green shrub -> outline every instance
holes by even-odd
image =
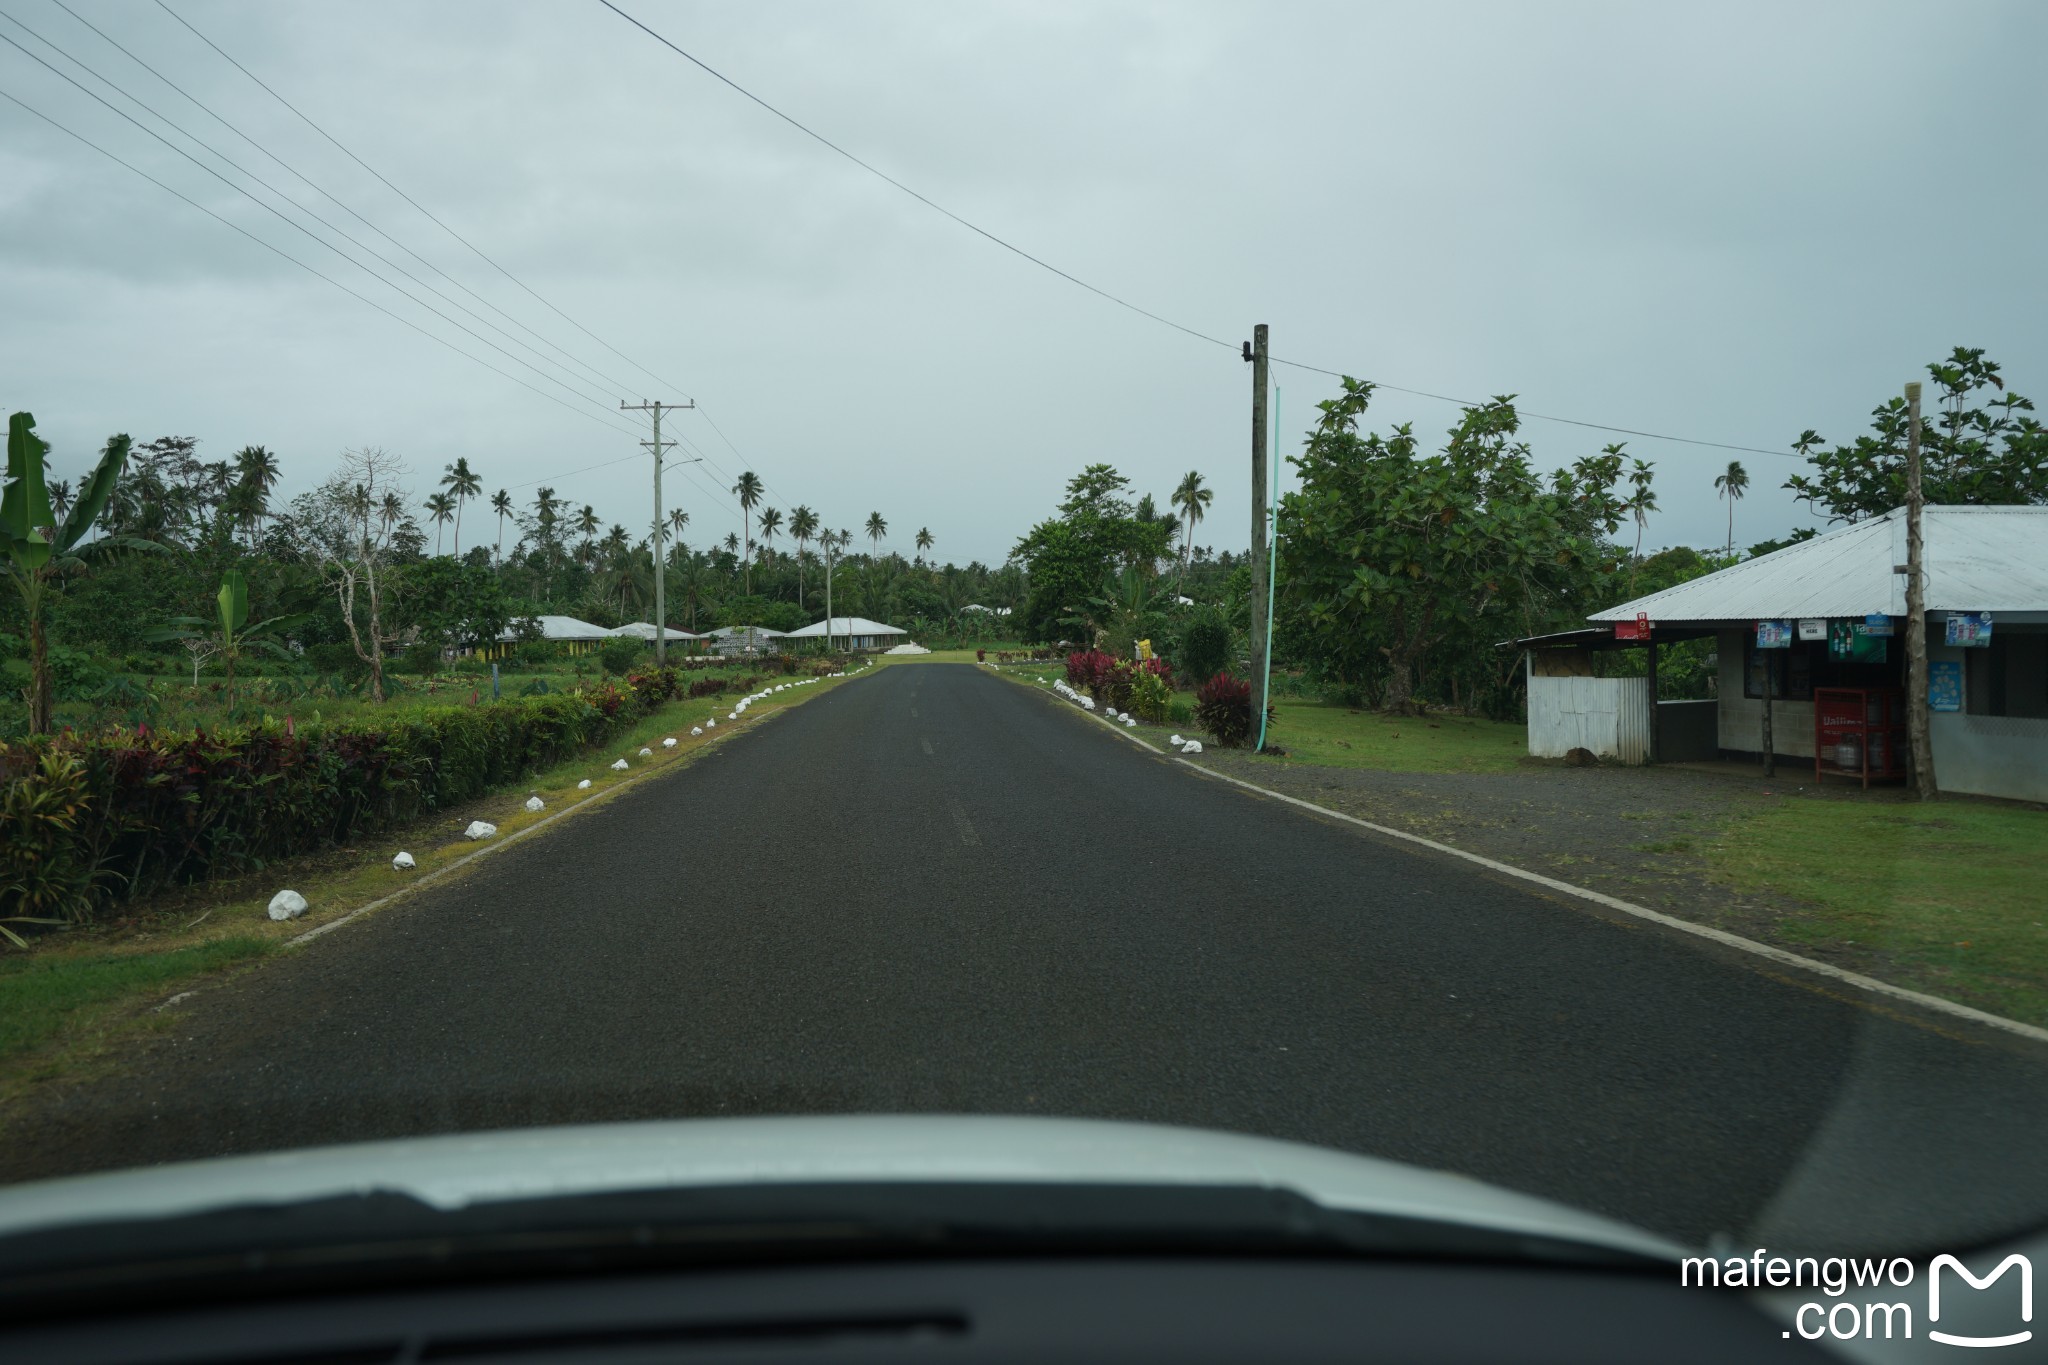
[[[598,651],[599,662],[605,674],[611,676],[623,676],[639,665],[648,655],[647,645],[637,639],[630,637],[616,637],[606,641]]]
[[[341,677],[350,683],[368,677],[369,667],[367,663],[359,658],[352,645],[346,642],[332,642],[310,645],[304,651],[303,661],[310,670],[322,677]]]
[[[580,691],[419,710],[352,724],[299,726],[295,732],[272,720],[210,732],[112,732],[97,738],[68,734],[0,745],[0,916],[54,912],[73,919],[107,908],[118,891],[131,897],[216,875],[251,870],[283,858],[374,834],[509,784],[615,736],[679,692],[675,670],[652,670],[620,682],[606,681]],[[61,820],[35,812],[66,811]]]
[[[1174,726],[1183,727],[1191,725],[1194,717],[1194,709],[1190,703],[1177,697],[1169,703],[1165,722]]]
[[[415,676],[432,676],[440,671],[444,661],[441,648],[438,644],[428,641],[419,641],[410,645],[399,655],[395,665],[398,671]]]
[[[1134,671],[1130,693],[1129,709],[1141,718],[1156,722],[1164,722],[1175,699],[1171,684],[1156,671]]]
[[[1220,612],[1213,606],[1199,605],[1189,611],[1173,651],[1183,680],[1188,686],[1197,686],[1223,671],[1229,665],[1231,641],[1229,628]]]
[[[512,654],[513,661],[523,667],[545,666],[559,662],[562,653],[554,643],[544,640],[530,640],[521,642],[514,647]]]

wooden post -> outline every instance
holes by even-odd
[[[1658,649],[1653,637],[1647,642],[1646,669],[1646,683],[1648,714],[1648,759],[1652,764],[1660,760],[1658,729]]]
[[[1773,696],[1777,671],[1775,663],[1777,650],[1763,651],[1765,665],[1763,685],[1762,739],[1763,753],[1763,775],[1768,778],[1774,776]]]
[[[1268,325],[1256,325],[1250,356],[1253,373],[1252,446],[1251,610],[1250,615],[1251,689],[1254,742],[1267,706],[1267,680],[1264,664],[1268,630],[1267,469]]]
[[[1921,456],[1921,385],[1918,381],[1905,384],[1909,418],[1907,460],[1907,570],[1906,603],[1907,709],[1912,786],[1918,799],[1933,800],[1937,794],[1933,765],[1929,708],[1929,668],[1927,647],[1922,515],[1923,507]]]

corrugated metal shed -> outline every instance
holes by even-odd
[[[543,614],[533,618],[537,623],[543,640],[576,642],[602,640],[612,634],[607,629],[576,618],[560,615]],[[519,633],[516,628],[508,628],[500,634],[499,639],[508,641],[517,639]]]
[[[829,624],[830,633],[835,636],[846,636],[867,637],[889,635],[908,635],[906,630],[860,617],[832,617]],[[788,633],[793,637],[822,637],[827,633],[828,625],[826,621],[820,621]]]
[[[1627,620],[1646,612],[1654,623],[1746,623],[1761,619],[1858,617],[1875,613],[1905,615],[1905,576],[1892,571],[1906,562],[1906,513],[1898,508],[1884,516],[1860,522],[1589,616],[1594,623]],[[2048,507],[2018,506],[1980,507],[1928,506],[1923,513],[1930,611],[1990,611],[1997,615],[2036,615],[2048,620]]]

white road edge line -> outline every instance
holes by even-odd
[[[1712,927],[1696,924],[1614,897],[1395,828],[1385,826],[1277,792],[1176,756],[1173,761],[1204,775],[1309,811],[1445,854],[1693,936],[1836,981],[1858,989],[2048,1044],[2048,1030],[1935,996],[1907,989]]]

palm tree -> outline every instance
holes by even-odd
[[[406,515],[404,502],[395,490],[386,492],[376,510],[383,534],[388,536],[392,530]],[[361,513],[367,524],[368,508]]]
[[[281,473],[281,464],[277,457],[262,446],[246,446],[233,459],[240,485],[248,490],[248,505],[258,526],[267,516],[268,498]]]
[[[1732,554],[1733,542],[1733,518],[1734,504],[1742,498],[1749,483],[1749,476],[1740,461],[1731,460],[1725,472],[1715,478],[1714,482],[1718,495],[1726,499],[1728,503],[1728,532],[1727,551]]]
[[[73,490],[69,480],[60,480],[47,485],[47,495],[58,524],[62,525],[74,500]]]
[[[592,561],[594,538],[601,528],[602,522],[591,505],[586,504],[576,515],[574,529],[582,538],[582,547],[579,555],[587,568]]]
[[[819,518],[807,505],[799,505],[790,512],[789,532],[798,545],[799,585],[799,607],[805,604],[805,578],[804,574],[805,548],[808,542],[818,532]]]
[[[679,542],[683,531],[689,520],[689,514],[679,507],[671,509],[667,516],[667,525],[670,536]]]
[[[874,546],[874,558],[879,558],[879,541],[887,533],[887,522],[879,512],[871,512],[864,529]]]
[[[915,543],[921,561],[924,554],[930,551],[934,544],[934,539],[928,529],[921,527],[915,536]]]
[[[441,528],[453,519],[457,507],[456,499],[448,494],[438,492],[429,496],[425,501],[425,509],[437,526],[436,541],[436,557],[441,554]]]
[[[748,562],[751,557],[751,524],[749,519],[753,508],[759,501],[764,491],[764,482],[752,471],[744,471],[731,491],[738,499],[743,511],[742,526],[747,532],[746,552],[741,559],[743,579],[743,594],[750,595],[750,578]]]
[[[758,517],[758,526],[764,549],[764,557],[768,563],[773,563],[773,540],[783,524],[782,513],[777,509],[770,507],[762,510]]]
[[[1639,459],[1633,462],[1634,466],[1629,476],[1633,492],[1623,506],[1632,516],[1637,526],[1637,536],[1634,555],[1631,564],[1629,594],[1633,596],[1637,569],[1640,563],[1642,538],[1649,514],[1657,509],[1657,498],[1651,489],[1652,467],[1646,462]]]
[[[1170,498],[1170,504],[1179,510],[1186,526],[1183,554],[1182,573],[1184,578],[1191,553],[1193,528],[1203,519],[1207,507],[1213,503],[1214,492],[1203,485],[1203,479],[1199,471],[1188,471]]]
[[[445,472],[441,482],[455,498],[454,554],[460,556],[460,522],[463,503],[468,498],[480,496],[482,489],[480,477],[470,467],[465,457],[459,457],[457,461],[445,467]]]
[[[498,520],[497,544],[494,548],[494,566],[501,566],[502,558],[502,539],[504,520],[513,510],[513,504],[507,490],[500,489],[491,496],[490,505]]]

